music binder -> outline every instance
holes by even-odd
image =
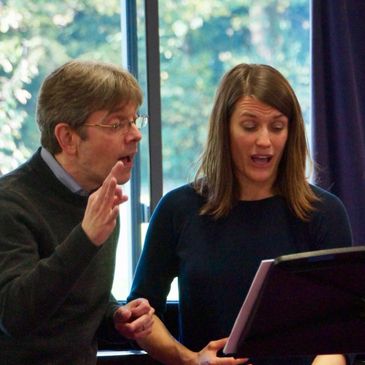
[[[243,303],[223,352],[225,354],[240,357],[280,357],[338,353],[354,353],[365,352],[365,245],[307,252],[282,256],[275,259],[262,261],[256,274],[249,291]]]

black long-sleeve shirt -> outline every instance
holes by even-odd
[[[276,196],[257,201],[239,201],[226,218],[215,220],[206,215],[198,215],[204,200],[191,186],[186,185],[167,194],[160,202],[154,213],[149,226],[142,255],[137,268],[129,300],[139,297],[146,297],[159,315],[164,312],[166,299],[172,280],[177,276],[179,286],[180,336],[179,340],[192,350],[200,350],[210,341],[228,336],[261,260],[272,258],[286,254],[351,245],[352,241],[350,225],[346,211],[341,201],[333,195],[319,188],[311,186],[315,193],[322,199],[313,215],[310,222],[305,223],[294,216],[283,198]],[[254,365],[273,364],[308,364],[310,360],[302,359],[288,359],[272,360],[256,359]]]

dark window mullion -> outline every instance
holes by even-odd
[[[132,245],[131,249],[132,261],[132,273],[135,269],[141,252],[141,233],[142,211],[140,207],[141,182],[140,163],[140,154],[138,152],[134,160],[134,167],[132,171],[130,183],[131,207],[131,229]],[[125,0],[121,8],[125,13],[122,19],[125,23],[124,32],[126,33],[123,39],[125,43],[126,54],[125,66],[138,80],[138,58],[137,35],[136,0]]]
[[[161,103],[160,80],[160,65],[159,42],[159,27],[158,0],[145,0],[146,34],[146,56],[148,107],[148,111],[151,122],[149,126],[150,169],[150,213],[152,214],[163,193],[162,151],[161,130]]]

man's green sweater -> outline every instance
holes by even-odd
[[[117,228],[105,244],[99,248],[93,245],[80,226],[88,199],[70,192],[53,174],[41,157],[39,151],[27,162],[14,171],[0,178],[0,364],[14,365],[59,364],[95,364],[97,347],[96,333],[103,320],[110,321],[117,304],[110,294],[113,279],[118,230]]]

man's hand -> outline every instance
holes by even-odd
[[[217,354],[219,350],[223,349],[228,339],[229,338],[225,338],[218,340],[209,342],[207,346],[200,351],[197,355],[197,364],[202,365],[235,365],[247,363],[248,359],[246,358],[221,357],[218,357]]]
[[[115,311],[113,319],[115,328],[125,337],[131,339],[138,339],[143,338],[147,336],[152,333],[153,319],[153,315],[155,311],[149,304],[148,300],[142,298],[140,299],[136,299],[130,302],[125,305],[120,307]]]
[[[123,172],[124,164],[119,160],[114,166],[109,174],[104,181],[101,187],[93,193],[89,197],[83,220],[81,225],[86,234],[93,243],[97,246],[102,245],[107,239],[115,227],[117,218],[119,211],[119,205],[127,200],[127,196],[123,195],[121,188],[117,184],[118,178]]]

